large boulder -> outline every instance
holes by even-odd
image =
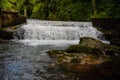
[[[52,57],[57,58],[57,62],[60,63],[64,63],[66,62],[71,63],[75,63],[84,64],[82,63],[89,64],[100,64],[102,63],[110,60],[109,57],[114,56],[118,56],[119,54],[119,49],[120,49],[119,47],[108,44],[103,43],[100,41],[92,38],[86,37],[80,39],[80,43],[77,45],[70,46],[70,47],[63,51],[59,50],[53,50],[48,52],[48,54]]]
[[[81,38],[79,44],[79,45],[88,47],[92,48],[97,49],[100,51],[102,52],[100,53],[106,54],[107,53],[107,55],[117,55],[119,54],[119,47],[105,43],[102,42],[98,40],[88,37],[83,37],[85,38]],[[113,52],[111,53],[108,54],[108,52]]]
[[[104,43],[98,40],[92,38],[87,37],[81,38],[80,37],[80,41],[78,45],[73,45],[68,48],[65,50],[53,50],[48,52],[48,55],[49,53],[50,57],[55,58],[56,62],[55,64],[53,61],[55,67],[55,65],[56,63],[59,64],[62,69],[65,73],[71,73],[76,75],[82,80],[89,80],[87,79],[94,80],[115,80],[113,79],[118,80],[120,79],[120,68],[119,70],[120,64],[120,57],[119,55],[120,51],[120,47]]]

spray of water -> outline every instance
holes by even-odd
[[[45,42],[43,41],[50,43],[48,42],[53,40],[54,44],[56,40],[57,41],[59,42],[62,41],[65,43],[67,42],[65,41],[70,41],[71,44],[71,41],[79,40],[79,38],[84,37],[91,37],[97,39],[99,39],[102,35],[102,33],[95,28],[93,27],[91,22],[70,22],[54,21],[48,21],[32,20],[28,20],[28,21],[27,25],[24,25],[20,28],[16,30],[13,36],[14,36],[14,39],[18,40],[22,40],[19,42],[36,41],[34,42],[39,41]],[[77,42],[78,44],[78,41]]]

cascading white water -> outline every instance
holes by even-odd
[[[60,41],[65,40],[69,41],[74,40],[79,40],[80,37],[90,37],[98,39],[98,37],[100,37],[102,33],[98,31],[98,30],[93,27],[91,22],[71,22],[55,21],[50,21],[34,20],[28,20],[27,23],[27,25],[24,25],[20,28],[14,33],[14,38],[20,40],[43,40],[41,41],[46,40],[56,40]]]

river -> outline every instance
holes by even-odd
[[[14,36],[14,39],[9,41],[6,43],[1,43],[0,46],[0,80],[80,80],[80,78],[78,77],[71,76],[72,73],[67,74],[62,70],[61,66],[56,65],[56,63],[54,59],[49,57],[49,56],[47,53],[47,51],[52,50],[63,50],[70,46],[71,45],[78,44],[79,42],[79,38],[82,37],[92,37],[100,40],[104,38],[101,37],[102,33],[93,28],[90,22],[64,22],[46,21],[32,20],[28,20],[28,24],[27,25],[23,25],[21,28],[17,29],[13,36]]]
[[[51,65],[55,63],[54,59],[50,58],[46,52],[50,50],[56,49],[54,50],[60,49],[64,49],[69,46],[65,45],[67,46],[57,45],[45,45],[33,46],[23,45],[23,44],[10,41],[10,42],[2,44],[0,44],[1,51],[0,58],[0,79],[3,80],[46,80],[46,78],[54,76],[55,77],[59,77],[55,74],[60,72],[55,71],[55,67],[52,72],[50,70],[50,72],[46,69],[51,68],[51,70],[54,66]],[[43,78],[46,77],[45,79]]]

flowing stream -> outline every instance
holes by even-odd
[[[49,21],[35,20],[31,20],[29,19],[27,23],[27,25],[24,25],[15,31],[14,35],[14,40],[9,41],[8,43],[4,43],[0,44],[0,80],[80,80],[79,77],[72,78],[74,77],[70,75],[66,75],[61,69],[60,66],[56,66],[52,65],[55,64],[55,60],[52,58],[50,58],[46,52],[50,50],[63,50],[70,46],[71,45],[78,44],[79,42],[79,38],[82,37],[90,37],[95,38],[101,40],[102,38],[102,33],[97,30],[93,27],[91,22],[71,22],[53,21]]]

